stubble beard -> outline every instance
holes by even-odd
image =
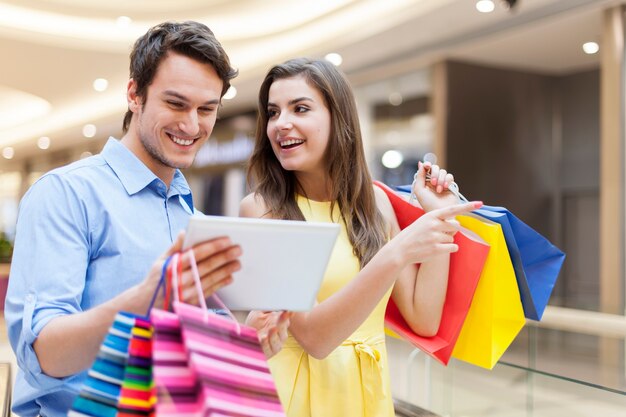
[[[139,132],[139,138],[141,143],[143,147],[147,153],[153,160],[162,165],[174,169],[180,169],[189,168],[184,164],[178,165],[166,157],[164,153],[154,142],[158,143],[158,138],[152,138],[155,140],[150,140],[143,132]]]

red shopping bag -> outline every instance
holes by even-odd
[[[450,255],[450,265],[447,291],[438,332],[435,336],[425,337],[415,334],[402,316],[392,299],[388,302],[385,319],[386,326],[443,364],[447,365],[470,307],[483,267],[489,251],[489,246],[474,233],[464,230],[455,235],[454,241],[459,247],[459,251]],[[387,186],[379,182],[374,182],[387,194],[402,230],[424,214],[424,210],[411,204],[396,192]]]

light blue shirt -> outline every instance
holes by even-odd
[[[20,204],[5,312],[10,342],[16,354],[19,367],[13,394],[13,411],[19,415],[55,417],[65,416],[86,377],[86,372],[64,378],[49,377],[42,372],[32,345],[44,326],[53,318],[87,310],[104,302],[143,280],[153,263],[171,244],[179,232],[185,228],[194,208],[189,185],[178,170],[169,188],[120,142],[111,137],[100,154],[52,171],[40,178],[26,194]]]

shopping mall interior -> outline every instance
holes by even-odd
[[[239,74],[224,97],[214,131],[185,174],[194,193],[195,206],[205,214],[237,216],[241,199],[249,192],[245,167],[254,145],[257,93],[264,75],[272,65],[300,56],[328,59],[347,75],[355,93],[368,163],[373,178],[392,186],[411,183],[418,162],[430,153],[453,174],[465,197],[505,207],[564,251],[567,256],[541,321],[529,320],[491,371],[454,359],[445,367],[404,340],[388,337],[392,390],[399,415],[470,417],[626,416],[626,2],[613,0],[327,0],[314,1],[274,0],[109,0],[101,3],[76,0],[0,0],[0,192],[0,307],[4,304],[10,268],[10,254],[21,197],[44,172],[100,152],[109,137],[121,138],[128,79],[129,52],[134,41],[151,26],[164,20],[196,20],[207,24],[223,44]],[[0,410],[9,416],[10,388],[17,369],[0,308]]]

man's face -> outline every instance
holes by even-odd
[[[197,152],[207,140],[215,124],[223,83],[212,66],[170,51],[160,63],[152,83],[147,89],[144,98],[135,95],[136,87],[132,79],[129,83],[128,92],[129,108],[134,114],[134,120],[129,133],[129,147],[156,175],[168,182],[175,168],[186,168],[191,166]]]

